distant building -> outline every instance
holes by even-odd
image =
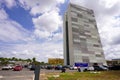
[[[118,59],[113,59],[111,60],[117,63],[115,64],[120,64],[120,58],[116,58]]]
[[[64,33],[64,64],[67,65],[73,65],[75,63],[87,63],[91,64],[95,63],[102,64],[106,64],[105,58],[104,56],[102,47],[98,31],[95,18],[94,15],[94,14],[93,10],[82,7],[78,5],[73,4],[69,4],[68,8],[64,16],[64,25],[63,29]]]
[[[120,59],[114,59],[110,60],[107,60],[107,64],[109,65],[120,64]]]
[[[48,64],[57,65],[59,64],[63,65],[64,61],[63,59],[59,58],[49,58],[48,60]]]

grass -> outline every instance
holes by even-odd
[[[48,78],[48,80],[120,80],[120,71],[102,71],[97,73],[83,72],[71,72],[67,73],[69,72],[65,73],[60,73],[58,74],[57,72],[57,76],[58,75],[60,76],[55,77],[52,75],[56,75],[56,74],[56,73],[47,74]]]

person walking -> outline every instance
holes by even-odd
[[[81,72],[81,70],[79,66],[78,68],[78,72]]]
[[[62,70],[62,73],[65,73],[66,71],[66,70],[63,66],[61,70]]]

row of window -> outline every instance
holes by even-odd
[[[86,62],[89,63],[90,61],[89,57],[87,56],[82,56],[82,59],[80,55],[80,58],[79,56],[75,56],[75,60],[77,61],[82,60],[82,62]],[[102,58],[101,55],[100,57]],[[97,56],[96,55],[96,57],[97,57]]]
[[[93,10],[88,9],[83,7],[79,7],[79,8],[75,5],[71,5],[73,9],[74,8],[76,10],[81,12],[82,11],[86,12],[91,15],[92,13],[93,15]]]
[[[94,20],[94,14],[87,15],[90,13],[81,11],[80,12],[72,10],[71,11],[71,15],[74,17],[85,19],[89,20],[87,19]]]
[[[73,39],[73,43],[82,43],[82,41],[87,41],[85,40],[87,39],[83,38],[74,37]],[[93,47],[100,47],[100,45],[98,44],[93,44]]]

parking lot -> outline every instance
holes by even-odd
[[[18,71],[8,70],[0,70],[0,80],[34,80],[34,71],[30,71],[30,70],[24,68],[22,71]]]
[[[30,70],[26,68],[22,68],[24,69],[20,71],[6,70],[0,70],[0,80],[34,80],[34,71],[30,71]],[[44,74],[49,73],[61,73],[61,70],[53,70],[55,69],[51,70],[41,69],[40,72],[40,76],[41,74],[40,79],[40,80],[44,80],[43,77]],[[74,72],[77,70],[66,70],[66,72]]]

